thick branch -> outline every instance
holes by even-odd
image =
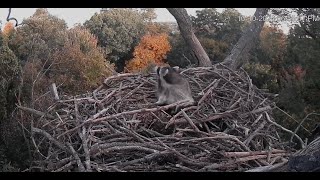
[[[245,58],[254,45],[255,41],[257,40],[259,36],[265,21],[264,22],[265,17],[268,12],[269,8],[257,8],[255,13],[252,18],[253,20],[250,25],[248,29],[247,29],[233,48],[230,53],[227,57],[222,63],[226,64],[233,69],[238,69],[243,63]]]
[[[192,52],[193,52],[199,63],[199,66],[210,66],[212,65],[210,60],[207,54],[201,45],[197,37],[195,36],[194,31],[192,27],[192,23],[189,16],[188,17],[187,11],[183,8],[167,8],[167,9],[175,18],[177,22],[182,36],[186,42]]]

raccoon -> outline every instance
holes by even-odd
[[[181,101],[186,101],[192,104],[194,101],[189,83],[187,79],[182,75],[181,75],[179,71],[181,69],[177,66],[173,67],[161,67],[157,66],[156,65],[155,70],[157,77],[157,88],[156,93],[158,100],[156,103],[158,105],[166,105]],[[177,106],[173,112],[173,113],[177,113],[177,112],[181,107]]]

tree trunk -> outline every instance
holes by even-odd
[[[320,172],[320,137],[318,137],[315,139],[303,149],[300,150],[293,154],[289,159],[288,163],[283,167],[275,170],[277,172]]]
[[[189,48],[195,56],[199,63],[199,66],[211,66],[212,64],[207,54],[201,45],[197,37],[195,36],[191,20],[187,13],[187,11],[183,8],[167,8],[167,9],[175,18],[177,22],[182,36],[186,42]]]
[[[233,69],[237,69],[244,63],[245,59],[255,43],[255,42],[259,37],[261,31],[265,21],[264,20],[268,12],[269,8],[257,8],[252,19],[253,19],[249,27],[244,33],[233,48],[230,53],[227,57],[222,63],[227,65]]]

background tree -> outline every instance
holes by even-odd
[[[37,9],[33,15],[23,21],[23,25],[19,26],[9,40],[9,46],[18,58],[21,65],[22,65],[23,81],[24,83],[22,89],[23,97],[25,102],[34,102],[35,99],[48,91],[49,80],[51,76],[51,70],[50,68],[53,63],[53,59],[52,55],[56,52],[62,50],[67,39],[67,26],[65,21],[54,16],[48,13],[47,9]],[[41,105],[40,105],[40,107],[46,107]]]
[[[14,30],[14,24],[11,22],[7,22],[4,27],[2,32],[4,36],[8,37],[12,35]]]
[[[17,28],[17,31],[9,41],[9,45],[21,62],[24,63],[31,60],[38,60],[44,63],[47,61],[50,61],[50,56],[51,52],[62,48],[65,42],[66,36],[67,25],[65,21],[54,16],[50,14],[46,9],[40,8],[30,17],[24,20],[22,25]],[[50,62],[46,63],[50,65]]]
[[[54,82],[61,86],[61,90],[65,93],[73,94],[82,93],[95,87],[106,77],[112,74],[114,67],[106,59],[103,52],[97,44],[97,39],[87,30],[81,27],[76,27],[68,30],[65,21],[53,16],[45,9],[37,9],[34,15],[24,21],[23,25],[18,27],[16,31],[10,40],[10,44],[15,53],[23,66],[23,96],[25,101],[31,103],[33,108],[38,108],[41,110],[47,107],[43,105],[50,101],[44,94],[48,92],[50,84]],[[80,89],[79,84],[82,84]],[[35,99],[38,102],[35,104]]]
[[[153,22],[157,17],[157,15],[155,11],[155,8],[137,8],[140,9],[140,12],[142,16],[146,22]]]
[[[140,39],[145,33],[145,28],[146,24],[144,16],[136,10],[128,8],[111,8],[109,10],[94,14],[90,19],[84,23],[84,26],[90,30],[93,34],[97,36],[98,40],[98,45],[103,47],[106,54],[111,62],[115,63],[118,72],[122,71],[125,64],[125,61],[131,59],[133,50],[140,40]]]
[[[243,15],[234,8],[226,8],[220,13],[214,8],[206,8],[195,12],[197,16],[191,16],[194,28],[196,29],[196,35],[204,38],[213,39],[216,41],[220,41],[225,43],[229,45],[231,50],[232,46],[236,43],[241,36],[245,28],[248,27],[249,23]]]
[[[53,100],[52,96],[48,93],[50,84],[54,82],[58,84],[62,94],[76,94],[85,92],[100,85],[103,79],[110,75],[114,72],[114,66],[107,62],[101,48],[97,46],[97,39],[88,30],[81,27],[76,27],[68,30],[65,22],[57,17],[50,15],[46,9],[37,9],[35,13],[30,17],[25,19],[23,24],[12,31],[12,35],[6,36],[1,35],[0,54],[0,117],[1,139],[7,148],[8,157],[13,160],[20,161],[19,164],[26,165],[25,158],[29,151],[22,133],[21,124],[26,128],[30,127],[30,120],[33,114],[20,114],[12,111],[16,108],[16,102],[20,105],[36,109],[42,111],[46,110]],[[20,89],[20,74],[22,77],[22,94],[16,92]],[[13,50],[12,52],[8,45],[7,40]],[[28,139],[29,134],[27,133],[25,138]]]
[[[287,52],[286,56],[281,64],[285,71],[285,73],[282,78],[282,87],[279,93],[279,100],[278,105],[283,109],[290,113],[295,119],[301,119],[308,114],[314,112],[319,112],[320,107],[319,103],[320,99],[320,83],[319,79],[320,71],[320,45],[319,40],[320,28],[320,23],[314,19],[307,20],[308,17],[319,17],[320,13],[319,8],[295,8],[291,11],[296,12],[299,17],[305,17],[305,19],[301,19],[298,23],[291,28],[288,35],[287,48]],[[318,123],[320,122],[320,116],[314,116],[304,123],[304,126],[310,130]],[[292,120],[288,119],[283,119],[283,123],[292,126]],[[311,135],[302,129],[298,132],[307,136]]]
[[[168,35],[163,33],[159,34],[146,34],[146,35],[142,37],[141,41],[138,46],[135,47],[134,54],[134,58],[126,63],[126,71],[133,72],[138,72],[146,68],[150,65],[153,64],[162,65],[165,63],[166,59],[166,55],[168,51],[170,51],[171,47],[169,42],[168,39]]]
[[[18,162],[20,165],[25,166],[27,162],[25,161],[28,154],[27,148],[20,124],[17,120],[13,118],[14,115],[12,114],[15,108],[15,104],[17,101],[16,94],[18,93],[20,86],[20,77],[21,69],[17,59],[13,52],[9,49],[6,38],[4,38],[3,34],[4,33],[0,32],[0,135],[1,135],[0,139],[6,147],[6,152],[7,156],[10,160],[14,162]]]
[[[253,83],[259,88],[266,89],[273,93],[278,93],[281,87],[282,78],[284,74],[284,70],[282,65],[286,55],[287,41],[286,35],[279,29],[273,26],[265,25],[262,29],[258,40],[256,46],[252,50],[248,58],[248,62],[244,65],[245,71],[246,69],[252,79]]]
[[[146,25],[146,33],[149,34],[160,34],[162,33],[169,34],[171,33],[171,29],[167,24],[156,22],[151,22]]]
[[[319,10],[316,8],[280,8],[276,9],[271,9],[272,15],[279,16],[283,19],[287,16],[290,21],[286,22],[291,26],[288,36],[284,34],[272,25],[277,25],[281,22],[276,21],[270,22],[272,26],[264,26],[260,35],[260,41],[256,48],[252,49],[250,59],[249,57],[250,64],[246,64],[245,67],[253,81],[259,88],[268,88],[271,92],[280,94],[276,100],[277,105],[284,111],[290,114],[291,118],[276,109],[275,111],[277,122],[291,129],[295,129],[300,121],[309,114],[315,112],[319,112],[319,84],[318,80],[319,78],[319,40],[318,36],[319,32],[319,22],[311,18],[319,16]],[[303,137],[309,137],[311,131],[320,120],[319,116],[310,116],[303,124],[304,127],[299,129],[298,134]],[[301,19],[291,22],[292,17],[300,17]]]
[[[301,28],[307,36],[311,37],[313,40],[318,42],[319,43],[320,43],[319,38],[320,34],[319,30],[320,26],[319,21],[320,20],[319,16],[320,12],[320,8],[293,8],[293,10],[296,14],[297,12],[298,17],[306,17],[303,19],[299,19],[299,24]]]
[[[97,39],[88,30],[79,26],[71,29],[67,31],[67,39],[64,45],[64,48],[59,51],[55,52],[52,57],[54,63],[51,68],[51,81],[58,84],[62,84],[61,88],[63,88],[64,92],[75,95],[80,93],[84,93],[89,90],[98,87],[103,81],[106,78],[114,73],[114,66],[105,60],[102,49],[97,46]]]

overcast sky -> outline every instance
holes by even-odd
[[[51,14],[63,19],[67,22],[68,26],[68,27],[72,27],[74,24],[79,23],[83,23],[91,17],[95,12],[99,12],[101,8],[48,8],[48,10]],[[28,18],[30,16],[35,12],[36,8],[12,8],[11,15],[11,17],[14,17],[21,23],[24,18]],[[157,21],[175,21],[174,17],[164,8],[156,8],[157,17]],[[255,11],[255,8],[236,8],[239,12],[247,16],[253,15]],[[8,12],[8,8],[0,8],[0,21],[2,21],[2,27],[6,21],[6,19]],[[204,8],[186,8],[188,12],[189,15],[194,15],[196,14],[196,10],[200,10]],[[217,8],[220,12],[224,9],[222,8]]]

